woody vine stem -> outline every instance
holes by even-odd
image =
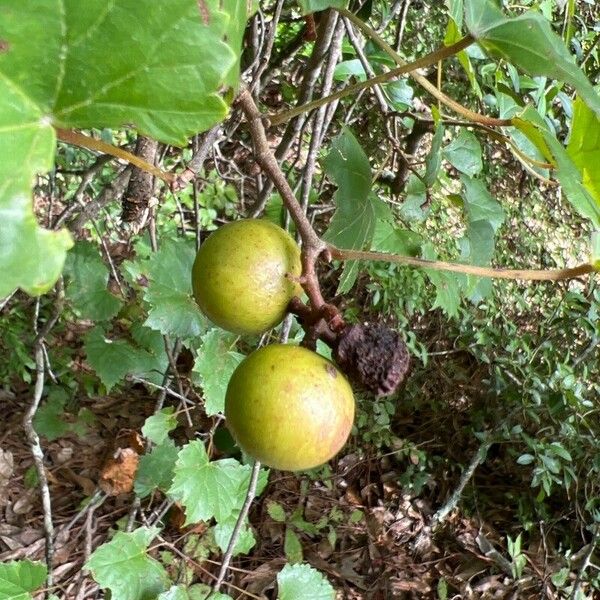
[[[572,268],[553,270],[517,270],[492,268],[423,259],[399,255],[368,251],[342,249],[326,243],[320,239],[304,213],[267,142],[263,118],[248,90],[242,90],[235,102],[245,115],[254,144],[256,160],[278,190],[284,203],[296,225],[302,239],[303,275],[301,282],[307,294],[313,310],[322,310],[328,306],[322,296],[316,271],[316,263],[321,257],[327,260],[361,260],[393,262],[415,267],[454,272],[486,277],[515,280],[540,281],[556,281],[576,278],[594,271],[592,264],[582,264]]]

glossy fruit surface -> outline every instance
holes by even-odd
[[[286,308],[292,297],[301,293],[300,285],[287,278],[286,273],[298,278],[301,273],[300,251],[294,240],[282,229],[269,221],[257,219],[246,219],[223,225],[208,237],[199,250],[192,269],[192,281],[194,297],[200,308],[215,324],[231,332],[241,334],[260,334],[278,324],[285,316]]]
[[[226,394],[225,409],[226,423],[238,444],[246,453],[270,467],[294,471],[314,468],[326,462],[339,452],[347,440],[353,424],[355,405],[352,389],[344,376],[330,361],[303,347],[279,344],[274,344],[256,350],[241,362],[231,377]]]

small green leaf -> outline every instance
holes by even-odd
[[[109,271],[103,261],[96,245],[85,240],[77,243],[68,255],[65,267],[65,274],[70,280],[66,288],[66,295],[75,309],[82,317],[96,321],[107,320],[116,315],[122,304],[122,300],[116,297],[107,290],[107,286],[109,278]]]
[[[528,465],[534,462],[535,458],[533,455],[527,453],[520,455],[517,459],[517,464],[524,465]]]
[[[135,476],[134,487],[134,491],[139,497],[143,498],[151,494],[154,490],[159,489],[165,492],[170,488],[173,482],[175,465],[178,457],[179,449],[172,440],[168,439],[162,443],[154,447],[150,452],[145,454],[140,457],[139,465]]]
[[[426,219],[429,209],[426,205],[427,203],[427,188],[421,179],[411,172],[406,185],[406,198],[400,209],[401,214],[406,220],[420,222]]]
[[[513,18],[505,17],[493,0],[465,0],[465,15],[468,29],[482,47],[492,56],[502,58],[533,76],[546,76],[567,83],[576,89],[580,96],[595,113],[600,116],[600,97],[575,61],[560,37],[553,31],[550,23],[539,13],[531,10]]]
[[[225,552],[229,544],[237,519],[239,515],[239,511],[234,511],[228,518],[218,523],[213,529],[215,540],[222,552]],[[233,555],[246,554],[255,546],[256,542],[253,531],[248,525],[246,520],[241,529],[239,536],[235,545]]]
[[[198,352],[198,356],[194,365],[193,371],[198,374],[203,391],[206,412],[209,416],[224,412],[225,395],[228,383],[233,372],[243,359],[244,355],[239,353],[234,350],[237,337],[220,329],[212,329],[202,337],[202,344]]]
[[[267,501],[267,511],[269,515],[274,521],[282,523],[286,521],[286,514],[284,508],[278,503],[274,501]]]
[[[459,171],[471,177],[481,172],[483,167],[481,146],[476,136],[468,130],[463,129],[456,138],[454,138],[450,144],[443,149],[443,157]]]
[[[159,532],[158,528],[141,527],[131,533],[117,532],[111,541],[103,544],[96,549],[85,564],[84,568],[90,571],[94,579],[102,589],[108,589],[112,593],[112,597],[121,600],[150,600],[162,592],[169,583],[167,573],[159,562],[148,556],[147,551],[149,545]]]
[[[228,518],[233,512],[235,508],[241,506],[246,490],[241,488],[247,483],[251,468],[246,465],[242,465],[234,459],[223,459],[210,462],[204,446],[201,441],[191,441],[179,453],[175,469],[175,474],[172,486],[169,490],[169,495],[182,502],[185,508],[186,524],[209,520],[214,517],[220,522]]]
[[[142,428],[142,434],[155,444],[159,445],[168,439],[169,432],[177,427],[177,418],[172,407],[166,407],[147,418]]]
[[[278,592],[278,600],[335,600],[335,592],[332,586],[321,573],[307,564],[297,564],[295,565],[286,565],[277,576]]]
[[[479,221],[485,221],[489,223],[493,231],[497,232],[500,227],[503,223],[506,217],[505,212],[500,203],[491,195],[483,181],[464,176],[460,176],[463,184],[465,192],[465,208],[467,213],[468,221],[472,223]]]
[[[284,552],[287,559],[290,563],[300,563],[303,559],[303,550],[301,542],[298,536],[289,525],[285,530],[284,548]]]
[[[63,436],[70,431],[70,426],[68,422],[64,420],[63,416],[65,412],[65,405],[68,399],[68,394],[63,388],[55,387],[50,390],[46,402],[39,407],[34,418],[34,426],[38,434],[46,437],[49,442]]]
[[[112,339],[108,337],[102,327],[98,326],[88,332],[84,338],[84,346],[87,356],[87,360],[108,390],[127,375],[136,375],[158,384],[162,381],[163,374],[168,364],[168,359],[164,350],[164,345],[161,334],[137,324],[132,327],[131,331],[137,346],[121,339]]]
[[[429,269],[424,269],[429,279],[434,285],[436,289],[436,298],[432,308],[440,308],[450,317],[456,317],[460,306],[461,296],[461,288],[464,278],[455,274]],[[423,246],[422,257],[431,260],[437,260],[437,255],[432,244],[428,243]]]
[[[157,600],[189,600],[190,598],[186,586],[182,585],[173,586],[166,591],[161,593],[157,598]]]
[[[44,583],[46,578],[47,572],[46,566],[41,563],[25,560],[15,561],[0,563],[0,600],[32,600],[32,593],[39,589]]]
[[[149,282],[145,292],[144,298],[150,305],[150,310],[145,325],[162,333],[186,339],[198,336],[206,330],[206,319],[200,311],[192,295],[191,272],[196,253],[193,243],[180,239],[174,240],[165,239],[158,252],[153,255],[145,266],[145,272]]]

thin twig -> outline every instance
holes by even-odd
[[[251,473],[245,500],[235,525],[225,553],[217,579],[214,584],[213,589],[213,594],[218,592],[224,580],[238,540],[248,514],[250,507],[255,496],[261,465],[259,461],[255,461]]]
[[[431,519],[429,525],[433,531],[441,524],[442,524],[450,512],[452,512],[457,506],[465,487],[472,478],[477,468],[484,462],[492,442],[485,441],[481,444],[477,451],[473,456],[468,466],[463,473],[457,486],[451,495],[442,507],[438,509]]]
[[[329,245],[330,254],[334,259],[345,260],[360,260],[390,262],[421,268],[460,273],[484,277],[500,279],[531,281],[556,281],[573,279],[595,272],[594,266],[588,263],[571,268],[550,270],[510,269],[485,267],[411,257],[407,256],[370,251],[366,251],[346,249],[340,249]]]
[[[578,573],[571,595],[571,600],[577,600],[585,572],[590,565],[592,556],[600,539],[600,523],[596,523],[593,532],[593,536],[588,549],[584,557],[584,559]]]
[[[409,75],[435,98],[462,116],[474,122],[490,126],[511,126],[513,122],[509,119],[499,119],[480,114],[465,107],[445,94],[414,68],[410,68]],[[406,62],[384,39],[353,13],[345,9],[336,9],[343,15],[349,19],[384,50],[388,55],[394,59],[401,68],[407,66]],[[413,67],[426,59],[431,65],[448,56],[443,48],[412,63]],[[452,46],[445,49],[454,48],[455,53],[461,50],[460,45],[469,40],[472,44],[475,40],[470,34]]]
[[[44,462],[44,456],[39,437],[33,425],[33,421],[42,398],[45,380],[44,340],[60,316],[64,303],[64,287],[60,278],[57,287],[55,310],[42,329],[38,331],[37,321],[39,316],[39,298],[37,302],[33,327],[37,335],[34,341],[34,353],[36,368],[36,378],[33,399],[23,418],[23,425],[30,447],[39,482],[43,513],[45,540],[45,557],[47,568],[46,588],[51,588],[53,584],[54,528],[52,513],[52,506],[50,492]]]
[[[173,173],[166,172],[142,159],[134,154],[126,150],[71,130],[56,129],[58,139],[64,142],[100,152],[119,158],[159,178],[168,183],[174,182],[175,177]]]
[[[360,91],[389,81],[401,75],[410,75],[414,78],[433,95],[457,112],[474,121],[489,125],[504,126],[512,124],[510,120],[502,120],[484,116],[467,109],[441,92],[424,77],[417,74],[418,70],[437,63],[444,58],[452,56],[472,44],[474,40],[471,36],[467,36],[451,46],[445,46],[411,63],[404,63],[394,69],[363,81],[346,87],[341,90],[330,95],[268,117],[273,125],[280,124],[301,113],[307,112],[336,100],[355,94]]]

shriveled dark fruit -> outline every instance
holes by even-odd
[[[211,234],[201,246],[192,268],[192,281],[194,296],[200,308],[210,320],[222,328],[237,334],[260,334],[277,325],[284,318],[289,300],[302,292],[299,284],[293,280],[301,275],[300,251],[296,243],[283,229],[268,221],[257,219],[246,219],[224,225]]]
[[[388,396],[396,392],[407,376],[410,366],[410,356],[406,345],[398,332],[384,325],[374,324],[348,326],[339,336],[333,355],[335,361],[347,376],[359,386],[379,397]]]
[[[244,359],[233,373],[227,388],[225,404],[226,423],[237,443],[246,453],[268,466],[282,470],[296,471],[314,468],[330,460],[345,444],[353,425],[355,404],[352,389],[344,376],[330,361],[303,347],[279,344],[273,344],[257,350]]]

